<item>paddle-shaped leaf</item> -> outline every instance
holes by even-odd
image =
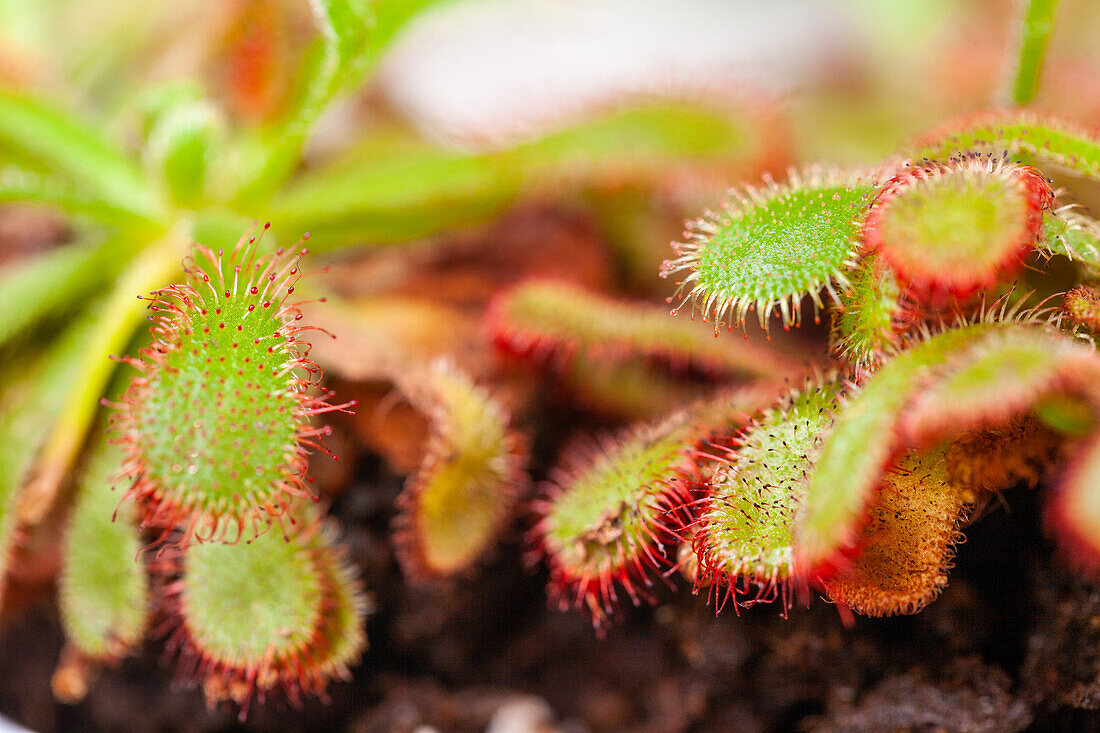
[[[693,525],[693,547],[697,557],[696,588],[709,586],[719,606],[731,598],[736,606],[781,598],[785,607],[787,581],[797,573],[793,549],[794,521],[833,418],[841,390],[840,383],[832,382],[820,386],[809,384],[781,400],[735,440],[735,446],[704,483],[703,497],[698,503],[699,518]]]
[[[180,677],[200,683],[210,705],[229,699],[241,707],[242,721],[254,696],[261,701],[278,691],[296,705],[302,695],[322,695],[331,677],[347,678],[348,666],[357,659],[366,642],[362,627],[365,604],[358,580],[316,515],[298,508],[293,534],[287,538],[276,528],[239,545],[206,543],[170,550],[160,569],[171,581],[165,586],[165,609],[171,631],[166,647],[180,654]]]
[[[68,652],[54,679],[54,691],[67,702],[76,702],[88,689],[88,675],[80,670],[116,662],[136,647],[144,637],[150,601],[149,586],[144,563],[137,557],[143,544],[138,532],[135,508],[129,504],[119,505],[119,495],[112,490],[111,478],[118,470],[123,454],[118,446],[101,441],[94,448],[79,481],[68,532],[65,539],[62,572],[59,581],[59,603],[62,623],[68,643]]]
[[[774,396],[774,389],[765,387],[747,390],[724,391],[654,423],[637,426],[596,443],[578,444],[561,459],[542,498],[534,507],[539,519],[532,533],[534,556],[544,559],[551,571],[550,593],[564,611],[571,606],[586,609],[598,630],[609,623],[622,593],[636,605],[654,600],[651,589],[656,570],[671,567],[676,561],[675,546],[689,517],[690,494],[684,480],[698,478],[696,448],[710,437],[735,431]]]
[[[684,273],[677,282],[677,293],[682,305],[689,300],[717,329],[729,320],[743,325],[749,310],[755,310],[763,327],[774,312],[779,312],[785,326],[798,322],[800,298],[808,295],[819,308],[822,303],[818,292],[824,287],[836,301],[835,287],[849,284],[845,272],[854,265],[863,216],[876,183],[874,178],[815,167],[804,173],[791,172],[785,185],[767,180],[763,186],[731,191],[718,212],[709,212],[689,225],[687,242],[673,244],[674,257],[662,264],[661,277]]]
[[[831,599],[865,615],[878,616],[915,613],[932,601],[947,584],[954,546],[960,539],[959,529],[972,510],[977,494],[950,481],[942,450],[908,453],[882,477],[882,486],[858,541],[859,553],[854,562],[825,583],[825,589]]]
[[[123,473],[133,482],[126,496],[142,505],[145,524],[162,528],[165,541],[177,525],[184,525],[177,541],[186,544],[194,540],[235,542],[282,518],[292,497],[311,497],[304,483],[308,447],[321,448],[326,429],[311,426],[313,415],[347,407],[329,405],[315,390],[320,370],[306,358],[307,344],[298,338],[306,329],[291,298],[300,275],[298,262],[306,250],[258,256],[256,240],[245,235],[228,258],[199,244],[187,272],[187,283],[163,287],[150,298],[150,308],[155,314],[152,345],[140,351],[141,359],[126,359],[142,373],[132,381],[116,417],[117,440],[127,447]]]

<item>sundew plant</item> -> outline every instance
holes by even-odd
[[[718,610],[773,602],[783,615],[818,595],[833,601],[843,618],[918,613],[945,588],[961,533],[1003,492],[1020,484],[1043,487],[1047,529],[1069,565],[1088,577],[1100,564],[1100,224],[1082,204],[1100,183],[1100,138],[1073,121],[1030,110],[1056,3],[1034,0],[1025,9],[1010,104],[946,122],[881,159],[855,168],[827,162],[791,167],[773,106],[753,96],[642,94],[591,107],[529,141],[464,153],[430,143],[386,116],[313,148],[325,120],[349,112],[391,39],[430,3],[423,0],[317,0],[307,7],[256,0],[226,24],[205,61],[220,72],[182,82],[113,74],[143,58],[148,48],[73,47],[56,52],[65,92],[0,68],[0,201],[50,215],[64,237],[0,270],[0,578],[0,605],[18,611],[32,567],[54,584],[66,642],[52,681],[55,697],[72,704],[87,696],[99,670],[135,653],[148,636],[159,640],[181,679],[246,717],[251,705],[326,697],[332,679],[348,679],[367,646],[367,611],[375,603],[327,508],[344,492],[370,488],[328,478],[353,433],[407,482],[394,507],[389,542],[404,583],[442,587],[478,576],[490,559],[522,543],[527,566],[547,575],[550,603],[587,614],[601,637],[633,607],[661,601],[660,584],[691,591]],[[565,203],[585,211],[607,239],[613,264],[504,254],[465,279],[449,280],[430,245],[458,232],[483,231],[514,210]],[[587,417],[580,435],[550,425],[548,402]],[[395,274],[409,273],[428,300],[383,293]],[[818,327],[829,338],[826,353],[797,338],[769,333]],[[689,220],[667,252],[661,231],[681,216]],[[163,23],[145,29],[153,40],[171,39]],[[733,188],[708,203],[717,179]]]

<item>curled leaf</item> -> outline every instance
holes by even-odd
[[[906,351],[879,369],[838,416],[833,432],[828,438],[800,511],[795,536],[796,558],[805,558],[804,570],[812,577],[829,577],[860,541],[855,534],[865,509],[873,504],[874,489],[895,455],[905,448],[932,444],[967,431],[1003,425],[1043,404],[1052,394],[1069,394],[1095,411],[1097,399],[1094,386],[1100,379],[1100,360],[1094,352],[1052,331],[1015,324],[979,324],[948,331]],[[965,468],[956,474],[960,479],[970,475],[973,490],[984,479],[995,489],[1015,475],[1028,480],[1034,462],[1055,455],[1057,448],[1044,439],[1029,447],[1015,467],[1002,465],[1000,474]]]
[[[660,421],[631,428],[616,436],[603,439],[600,443],[579,445],[563,457],[535,510],[539,518],[532,535],[536,555],[544,559],[551,571],[550,593],[564,611],[571,606],[585,608],[598,629],[608,624],[622,593],[636,605],[654,600],[651,589],[655,573],[676,563],[675,548],[688,517],[687,507],[692,499],[684,481],[697,477],[698,463],[695,448],[713,434],[735,429],[772,396],[772,389],[760,389],[725,391],[696,404],[693,409],[678,411]]]
[[[395,522],[398,557],[406,573],[415,576],[450,576],[472,566],[494,541],[511,515],[528,478],[522,469],[526,454],[523,440],[510,428],[508,414],[487,391],[477,386],[468,377],[444,361],[436,361],[429,369],[404,375],[398,382],[403,392],[420,412],[430,418],[430,431],[419,470],[410,478],[400,501],[401,512]]]
[[[1004,424],[1019,414],[1029,411],[1046,395],[1056,392],[1081,392],[1100,379],[1100,359],[1093,350],[1050,330],[1013,328],[1000,330],[951,355],[944,367],[911,402],[901,422],[899,432],[909,444],[929,443],[973,427]]]
[[[904,351],[881,367],[838,413],[833,429],[827,438],[797,514],[794,532],[795,559],[798,571],[810,577],[831,575],[858,543],[858,532],[867,507],[871,505],[882,474],[899,448],[898,425],[905,407],[932,371],[947,360],[952,352],[978,340],[989,330],[999,327],[987,324],[978,324],[945,332]]]

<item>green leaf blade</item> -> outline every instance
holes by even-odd
[[[906,153],[913,161],[927,159],[944,161],[958,154],[978,153],[1022,155],[1028,158],[1027,162],[1041,168],[1049,166],[1078,173],[1094,180],[1100,180],[1100,142],[1091,133],[1063,120],[1041,116],[1032,112],[1015,110],[992,110],[974,115],[951,123],[925,137]]]
[[[808,294],[820,307],[819,289],[847,284],[845,271],[854,265],[861,224],[874,184],[858,176],[848,176],[832,171],[812,170],[804,176],[792,174],[790,183],[735,193],[738,200],[727,204],[724,211],[694,222],[692,240],[674,245],[675,258],[664,263],[661,272],[662,278],[681,272],[688,273],[678,283],[682,303],[690,299],[718,329],[729,318],[743,325],[749,310],[755,310],[762,326],[777,309],[786,326],[799,320],[799,300]]]
[[[422,372],[412,372],[401,379],[402,389],[416,408],[432,421],[421,465],[400,498],[401,512],[396,521],[397,554],[405,573],[415,578],[452,576],[471,567],[492,545],[511,514],[528,479],[522,468],[526,454],[522,439],[510,427],[508,414],[494,397],[448,363],[440,360]]]
[[[5,344],[43,319],[75,304],[118,273],[138,248],[137,244],[125,237],[112,237],[98,243],[73,243],[39,255],[34,259],[16,264],[0,272],[0,312],[4,313],[4,318],[0,320],[0,345]]]
[[[111,143],[96,131],[75,121],[72,116],[43,102],[15,92],[0,90],[0,143],[37,162],[56,174],[86,188],[89,195],[132,216],[155,222],[162,213],[162,207],[146,183],[136,165]]]

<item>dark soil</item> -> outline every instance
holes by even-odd
[[[969,541],[960,548],[950,586],[941,598],[917,616],[887,619],[860,618],[847,630],[833,607],[817,598],[807,608],[796,605],[785,620],[774,605],[718,615],[683,585],[665,593],[659,608],[630,610],[604,640],[598,640],[582,615],[547,609],[541,573],[522,569],[519,530],[475,576],[446,585],[407,586],[394,560],[388,530],[401,478],[387,474],[378,458],[362,457],[356,482],[332,505],[377,609],[367,622],[371,646],[350,682],[332,684],[330,705],[314,701],[297,710],[272,702],[254,707],[243,725],[230,708],[208,712],[199,693],[171,681],[170,665],[155,642],[116,670],[105,670],[85,702],[69,708],[52,701],[49,681],[62,641],[53,605],[44,601],[9,623],[0,636],[0,712],[37,731],[297,731],[302,730],[413,731],[425,726],[444,731],[582,730],[683,731],[937,731],[1100,730],[1100,664],[1100,591],[1077,580],[1061,565],[1041,531],[1037,493],[1017,490],[968,530]]]

